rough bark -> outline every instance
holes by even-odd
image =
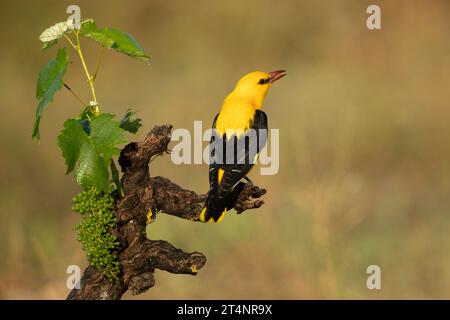
[[[159,213],[164,213],[193,221],[198,221],[199,214],[205,203],[206,195],[200,195],[190,190],[186,190],[164,177],[150,177],[149,163],[153,158],[168,152],[168,145],[171,139],[171,125],[161,125],[153,128],[143,142],[138,143],[134,142],[127,145],[121,152],[119,163],[123,174],[121,179],[124,187],[124,196],[116,201],[117,228],[111,231],[119,239],[120,245],[117,250],[117,254],[121,267],[121,273],[120,282],[112,283],[92,266],[87,267],[81,279],[81,288],[72,290],[66,299],[120,299],[124,293],[129,290],[136,295],[144,292],[155,285],[154,269],[158,269],[177,274],[186,274],[195,275],[206,264],[206,257],[200,252],[187,253],[162,240],[151,240],[146,237],[146,224],[154,221]],[[239,214],[248,209],[258,208],[263,204],[262,200],[256,199],[265,194],[265,190],[247,183],[243,187],[237,198],[234,207]]]

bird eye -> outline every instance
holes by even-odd
[[[260,79],[258,83],[258,84],[263,85],[261,84],[265,84],[265,79]]]

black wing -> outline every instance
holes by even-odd
[[[212,162],[210,165],[209,173],[210,191],[209,197],[221,207],[222,205],[226,207],[226,201],[235,186],[251,169],[256,161],[257,156],[267,143],[268,131],[267,116],[262,110],[256,110],[253,121],[250,126],[250,130],[244,134],[238,137],[234,135],[227,139],[225,135],[221,136],[217,134],[217,131],[213,130],[210,147],[213,146],[211,152]],[[215,129],[218,114],[213,121],[213,129]],[[219,170],[223,170],[222,177],[219,182]],[[231,150],[235,152],[228,152]]]

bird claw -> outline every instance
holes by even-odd
[[[236,202],[234,207],[237,213],[240,214],[244,211],[248,209],[253,209],[261,207],[264,203],[264,201],[258,199],[267,192],[266,189],[260,188],[251,184],[247,183],[246,185],[240,194]]]

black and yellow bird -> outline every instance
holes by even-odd
[[[256,71],[243,76],[237,83],[233,91],[225,98],[220,111],[214,119],[212,127],[213,131],[210,147],[212,146],[211,156],[212,162],[209,168],[209,180],[210,188],[205,206],[200,215],[200,220],[204,222],[212,221],[217,222],[222,220],[227,210],[231,209],[234,205],[240,192],[245,184],[240,180],[245,179],[249,180],[246,176],[253,166],[259,153],[265,146],[267,139],[267,116],[261,109],[268,90],[274,82],[286,75],[286,70],[279,70],[267,73]],[[229,149],[230,145],[234,149]]]

